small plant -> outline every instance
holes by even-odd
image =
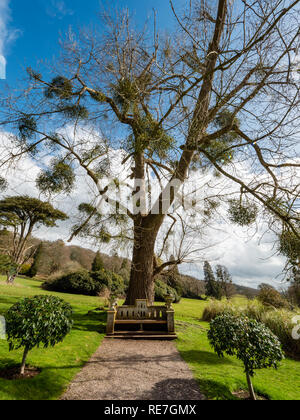
[[[230,356],[235,356],[244,363],[246,376],[251,399],[256,400],[256,397],[251,379],[254,375],[256,369],[271,368],[278,369],[278,364],[284,357],[278,338],[264,325],[246,317],[238,317],[228,314],[223,314],[211,322],[208,337],[210,343],[219,357],[224,357],[224,353]]]
[[[36,347],[43,345],[45,349],[50,346],[54,347],[57,343],[61,342],[70,331],[73,323],[72,318],[72,310],[70,305],[61,299],[54,296],[35,296],[35,297],[23,299],[11,307],[5,314],[7,338],[9,343],[9,350],[11,351],[15,349],[24,348],[24,351],[21,365],[20,374],[24,375],[25,371],[26,361],[29,351]]]

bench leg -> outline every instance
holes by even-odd
[[[175,327],[174,314],[174,310],[168,310],[170,311],[166,311],[167,315],[167,328],[169,333],[174,333],[175,331]]]
[[[112,335],[114,334],[114,328],[116,315],[116,311],[107,311],[107,320],[106,333]]]

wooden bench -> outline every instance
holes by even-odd
[[[174,314],[174,310],[171,305],[172,299],[166,298],[166,306],[157,306],[149,305],[147,299],[137,299],[135,306],[118,306],[114,303],[107,314],[107,337],[112,338],[145,338],[168,339],[173,339],[177,338],[175,333]]]

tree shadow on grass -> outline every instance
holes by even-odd
[[[16,297],[7,295],[1,296],[0,297],[0,304],[8,305],[11,306],[18,302],[20,299],[20,297]]]
[[[186,351],[180,351],[180,353],[183,359],[187,362],[197,363],[199,365],[203,364],[204,365],[234,365],[234,362],[230,360],[227,358],[220,358],[215,354],[211,352],[196,350],[188,350]]]
[[[93,332],[97,332],[100,334],[104,334],[106,330],[106,324],[107,316],[105,312],[98,312],[100,313],[79,314],[77,313],[73,314],[74,325],[73,326],[73,330],[86,331]]]
[[[239,398],[235,397],[231,392],[228,386],[224,385],[224,384],[216,381],[200,379],[197,379],[197,381],[201,390],[209,400],[239,400]]]

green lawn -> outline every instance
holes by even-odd
[[[174,305],[176,312],[178,340],[177,341],[177,347],[183,358],[189,365],[193,372],[203,393],[210,399],[234,399],[232,392],[242,389],[247,389],[247,385],[242,364],[234,357],[227,357],[223,359],[218,358],[209,345],[206,332],[210,325],[205,322],[201,322],[202,313],[206,303],[201,301],[183,299],[180,304]],[[271,369],[258,371],[254,378],[254,384],[256,392],[272,400],[300,400],[300,362],[289,359],[285,359],[278,370]],[[243,303],[240,299],[239,303]]]
[[[8,286],[3,283],[5,279],[0,277],[0,315],[20,298],[40,294],[51,294],[62,297],[73,306],[75,323],[73,330],[62,343],[51,349],[35,349],[29,354],[28,363],[42,369],[41,374],[34,378],[21,381],[9,381],[0,379],[0,400],[7,399],[58,399],[76,373],[90,357],[99,345],[104,335],[105,321],[105,312],[88,314],[88,312],[98,306],[100,302],[99,298],[55,293],[43,291],[40,287],[40,282],[26,279],[17,279],[15,286]],[[191,367],[202,391],[210,399],[233,399],[232,392],[247,388],[241,363],[235,358],[219,359],[209,346],[206,334],[209,324],[200,321],[206,302],[184,299],[180,303],[175,305],[178,337],[176,344],[182,356]],[[291,399],[300,400],[300,363],[287,358],[282,364],[278,371],[272,370],[259,371],[254,380],[256,391],[270,398],[284,400]],[[8,344],[4,341],[0,341],[0,368],[9,364],[20,363],[21,351],[8,352]]]
[[[9,381],[0,378],[0,399],[19,400],[27,399],[34,400],[58,399],[74,376],[96,350],[104,336],[105,320],[105,313],[86,315],[89,311],[100,305],[100,298],[54,293],[50,293],[61,297],[72,305],[74,313],[74,325],[72,331],[63,342],[53,348],[45,349],[35,349],[30,352],[28,358],[28,364],[41,368],[43,372],[33,379]],[[17,279],[15,286],[7,286],[3,284],[4,278],[0,278],[0,315],[20,298],[41,294],[50,294],[40,289],[40,282],[24,279]],[[9,352],[7,342],[0,340],[0,369],[5,366],[20,363],[22,350]]]

